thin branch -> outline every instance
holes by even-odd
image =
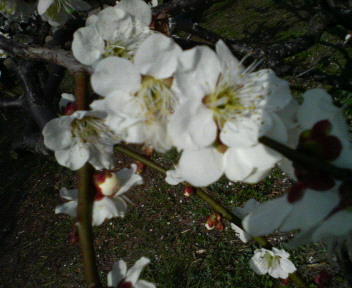
[[[294,162],[298,162],[318,170],[324,171],[330,174],[335,178],[339,180],[344,180],[347,178],[352,176],[352,170],[350,169],[337,167],[327,162],[314,157],[312,157],[304,153],[297,151],[278,142],[266,136],[259,137],[259,142],[282,154],[283,155]]]
[[[12,41],[0,35],[0,49],[2,49],[14,56],[22,58],[31,59],[42,60],[50,63],[55,64],[62,66],[66,68],[72,72],[86,72],[92,75],[93,71],[93,68],[82,64],[75,59],[72,52],[57,48],[52,48],[38,47],[19,44]]]
[[[92,224],[92,219],[95,190],[93,179],[94,168],[87,162],[83,167],[78,170],[78,188],[79,192],[78,196],[77,217],[77,227],[79,235],[80,250],[81,252],[85,276],[87,287],[101,288],[102,286],[99,276],[96,260],[93,242],[94,242]],[[87,75],[84,73],[77,73],[75,76],[75,94],[77,101],[77,108],[80,110],[85,110],[89,104],[86,96],[88,83]]]
[[[12,97],[0,97],[0,107],[22,107],[24,103],[24,97],[22,96],[14,98]]]
[[[25,104],[28,113],[35,122],[41,131],[47,123],[47,122],[56,117],[55,113],[51,110],[48,104],[43,100],[42,96],[42,92],[38,84],[37,74],[33,73],[33,68],[35,63],[31,61],[23,61],[23,60],[16,65],[16,70],[21,80],[26,91],[25,96]]]

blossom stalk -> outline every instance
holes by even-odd
[[[102,285],[99,277],[94,248],[93,244],[92,215],[95,192],[93,177],[94,169],[88,162],[83,167],[79,169],[77,173],[78,177],[78,191],[79,189],[77,212],[77,224],[80,248],[87,287],[102,287]],[[84,73],[77,73],[75,76],[75,89],[77,104],[77,109],[82,110],[86,109],[88,106],[88,102],[85,96],[87,91],[88,86],[87,75]]]

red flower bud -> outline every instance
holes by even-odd
[[[186,188],[185,186],[183,190],[183,194],[185,197],[189,197],[192,196],[194,192],[194,188],[190,186],[186,186]]]

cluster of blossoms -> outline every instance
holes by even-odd
[[[107,8],[87,19],[86,25],[75,32],[72,47],[74,56],[83,64],[92,66],[94,72],[91,77],[92,88],[101,98],[91,103],[91,111],[76,111],[72,97],[66,97],[65,115],[49,122],[43,130],[44,140],[47,147],[53,150],[59,163],[73,170],[80,169],[87,161],[99,170],[113,168],[113,146],[120,142],[146,144],[163,153],[175,146],[182,154],[174,170],[168,171],[166,181],[173,185],[185,181],[195,186],[206,186],[216,181],[224,174],[229,180],[251,183],[257,182],[266,177],[274,166],[278,165],[297,180],[286,195],[263,204],[250,200],[243,209],[237,208],[235,212],[243,221],[243,230],[233,224],[233,228],[244,243],[254,236],[269,234],[278,229],[282,231],[302,230],[293,243],[301,244],[313,241],[332,239],[333,244],[352,240],[351,179],[341,179],[330,171],[312,167],[307,164],[289,161],[284,156],[260,143],[258,139],[265,136],[315,158],[342,168],[350,168],[351,151],[346,124],[340,109],[333,106],[329,95],[319,88],[305,92],[303,105],[298,105],[291,95],[287,81],[280,79],[269,69],[255,71],[255,64],[247,68],[235,58],[224,42],[218,41],[214,51],[204,45],[183,51],[174,40],[150,29],[151,15],[150,7],[141,0],[123,0],[112,7]],[[97,190],[93,214],[93,225],[99,225],[107,218],[124,216],[127,207],[125,198],[121,195],[134,185],[143,183],[140,176],[134,175],[136,167],[116,173],[98,172],[96,179]],[[274,248],[273,251],[257,250],[251,261],[251,267],[259,274],[267,273],[276,278],[285,278],[296,269],[285,252]],[[124,262],[116,264],[124,271],[114,283],[119,287],[154,287],[154,285],[129,276],[131,270],[142,269],[147,262],[142,258],[137,266],[128,271]],[[56,209],[56,213],[65,213],[75,217],[77,204],[77,191],[63,188],[60,195],[70,201]],[[207,229],[224,229],[220,218],[215,214],[207,220]],[[48,1],[39,11],[44,13],[50,6]]]

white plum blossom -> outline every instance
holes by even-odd
[[[130,169],[123,169],[117,172],[110,172],[108,171],[98,172],[94,175],[96,190],[95,200],[93,206],[93,218],[92,225],[98,226],[102,224],[105,219],[110,219],[114,217],[124,217],[127,210],[127,205],[126,201],[130,201],[124,194],[134,186],[143,184],[142,176],[135,174],[137,166],[132,164]],[[70,190],[66,188],[62,188],[60,191],[60,196],[70,201],[62,205],[56,207],[55,213],[63,213],[75,218],[77,215],[77,208],[78,190],[74,189]]]
[[[105,113],[98,111],[77,111],[69,116],[61,116],[52,120],[47,123],[42,132],[44,139],[44,144],[50,149],[55,151],[55,156],[59,164],[73,170],[77,170],[83,166],[87,161],[93,165],[97,169],[111,169],[113,166],[113,145],[119,142],[119,138],[105,125],[104,121]]]
[[[46,22],[47,20],[50,25],[54,26],[59,26],[63,24],[70,18],[70,14],[76,11],[85,11],[90,9],[92,7],[88,3],[82,0],[39,0],[38,5],[38,12]]]
[[[267,69],[251,73],[252,67],[245,69],[223,42],[219,41],[216,45],[216,54],[209,47],[200,46],[183,52],[180,57],[178,69],[175,74],[175,84],[180,94],[181,103],[170,118],[169,130],[174,146],[183,151],[178,167],[183,178],[193,185],[198,186],[206,186],[218,180],[223,173],[232,181],[257,182],[267,175],[272,167],[283,158],[280,154],[266,147],[258,142],[259,137],[265,135],[282,142],[286,142],[288,138],[286,123],[290,122],[290,118],[284,119],[278,116],[277,112],[286,107],[292,99],[287,81],[277,78],[273,71]]]
[[[120,260],[114,263],[112,269],[108,274],[107,279],[109,287],[120,288],[155,288],[156,286],[152,283],[148,282],[144,280],[138,280],[141,273],[145,266],[150,263],[149,259],[145,257],[141,257],[130,269],[127,269],[127,265],[124,260]]]
[[[245,204],[243,208],[241,207],[236,207],[233,209],[233,213],[238,217],[242,219],[252,211],[260,206],[260,203],[254,199],[249,199]],[[252,240],[252,236],[242,229],[236,225],[232,223],[231,224],[231,228],[235,231],[237,236],[239,237],[242,242],[247,243],[251,238]]]
[[[287,194],[279,198],[266,202],[246,216],[243,220],[243,227],[253,236],[267,235],[277,230],[284,232],[298,229],[300,232],[290,244],[294,246],[322,240],[326,240],[331,243],[340,241],[334,239],[348,237],[352,231],[352,214],[351,209],[352,203],[350,193],[352,184],[350,179],[336,179],[327,172],[310,172],[309,167],[297,163],[294,168],[298,180],[289,190]],[[322,89],[311,89],[304,94],[304,101],[298,111],[297,115],[300,132],[299,150],[336,165],[341,168],[351,168],[352,150],[348,138],[348,130],[341,109],[333,106],[331,97]],[[310,108],[314,102],[314,109]]]
[[[91,65],[95,66],[99,60],[111,56],[115,56],[133,60],[135,53],[141,42],[153,33],[149,29],[149,25],[152,17],[150,8],[143,0],[123,0],[112,7],[105,8],[96,15],[91,15],[86,22],[86,26],[79,29],[74,33],[74,38],[72,44],[72,50],[74,55],[77,60],[86,65]]]
[[[123,139],[127,142],[134,143],[145,143],[150,145],[158,151],[163,153],[173,147],[167,131],[167,125],[168,119],[178,103],[178,99],[173,88],[173,75],[177,66],[177,57],[182,51],[180,47],[171,39],[161,34],[154,34],[147,38],[139,47],[134,58],[134,63],[122,58],[111,56],[100,61],[96,67],[91,79],[92,86],[95,92],[106,98],[96,101],[92,105],[92,107],[105,105],[105,110],[108,115],[106,119],[106,123],[115,133],[123,135]]]
[[[250,266],[254,271],[257,275],[263,275],[268,274],[274,278],[279,278],[284,279],[288,278],[289,275],[297,270],[294,264],[288,259],[290,255],[286,251],[282,249],[272,248],[272,251],[268,250],[264,248],[259,249],[255,250],[254,255],[250,261]]]

